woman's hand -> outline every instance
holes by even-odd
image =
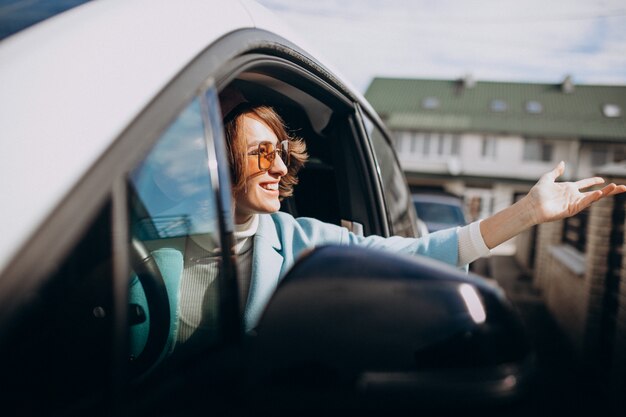
[[[487,247],[491,249],[511,238],[530,227],[538,224],[561,219],[575,215],[599,199],[626,191],[626,185],[616,185],[612,183],[599,190],[584,192],[579,191],[595,185],[604,184],[604,179],[597,177],[589,178],[574,182],[556,182],[557,178],[564,173],[564,163],[560,162],[555,169],[543,175],[524,198],[511,206],[482,221],[480,225],[481,234]]]
[[[557,220],[572,216],[604,197],[617,194],[626,191],[626,186],[611,184],[607,185],[600,190],[581,192],[580,190],[604,183],[602,178],[594,177],[572,182],[555,182],[557,178],[563,174],[565,166],[564,162],[560,162],[553,170],[543,175],[526,197],[530,206],[532,223],[538,224]]]

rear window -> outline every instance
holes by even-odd
[[[465,223],[463,216],[462,209],[457,206],[440,203],[426,202],[419,202],[415,201],[414,205],[420,219],[429,222],[443,223],[453,225],[461,225]]]

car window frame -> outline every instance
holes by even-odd
[[[275,71],[286,71],[290,77],[299,77],[297,85],[292,81],[291,86],[313,95],[322,102],[334,102],[336,107],[330,106],[346,116],[345,125],[340,127],[343,135],[348,135],[352,138],[353,146],[350,150],[354,154],[353,169],[347,169],[346,176],[360,183],[359,187],[363,195],[355,198],[354,193],[342,193],[344,200],[340,207],[346,217],[351,218],[355,216],[365,220],[365,235],[374,234],[382,236],[390,236],[389,218],[381,187],[377,164],[374,162],[370,138],[366,133],[357,110],[359,103],[357,98],[346,92],[345,86],[334,84],[332,79],[323,78],[329,74],[319,71],[319,67],[311,64],[310,60],[293,52],[285,55],[286,48],[280,48],[280,54],[270,54],[267,50],[255,51],[239,56],[226,64],[216,77],[221,90],[244,72],[252,71],[264,73],[270,68]],[[345,176],[339,176],[338,181],[342,180]],[[304,87],[303,84],[308,84],[308,88]],[[343,188],[352,188],[347,185]]]
[[[411,193],[405,176],[402,169],[390,135],[384,125],[374,113],[366,110],[361,104],[357,103],[356,106],[358,115],[362,128],[362,133],[368,138],[367,142],[369,143],[371,156],[370,160],[376,165],[373,170],[377,175],[377,192],[379,192],[387,222],[388,234],[396,234],[393,220],[391,214],[390,204],[383,189],[384,185],[383,175],[375,147],[373,139],[368,131],[367,123],[371,124],[373,128],[378,130],[382,136],[393,157],[394,164],[398,168],[397,171],[401,173],[403,185],[406,191],[407,201],[406,211],[409,217],[406,223],[411,227],[411,231],[408,237],[418,237],[417,224],[417,216],[411,198]]]

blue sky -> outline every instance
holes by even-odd
[[[589,84],[626,84],[626,0],[336,0],[257,0],[280,17],[311,47],[316,55],[321,55],[363,93],[374,76],[456,79],[469,73],[478,80],[537,82],[559,82],[567,75],[571,75],[575,82]]]

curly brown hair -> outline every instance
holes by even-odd
[[[233,193],[237,194],[245,189],[246,171],[247,144],[240,133],[242,128],[242,115],[253,114],[266,124],[274,133],[277,137],[279,142],[289,139],[290,161],[287,174],[280,179],[279,186],[279,195],[281,200],[292,195],[294,186],[298,183],[297,173],[304,165],[308,158],[305,143],[303,139],[289,133],[283,120],[272,107],[264,105],[256,105],[246,102],[235,107],[226,117],[224,121],[224,127],[230,165]]]

